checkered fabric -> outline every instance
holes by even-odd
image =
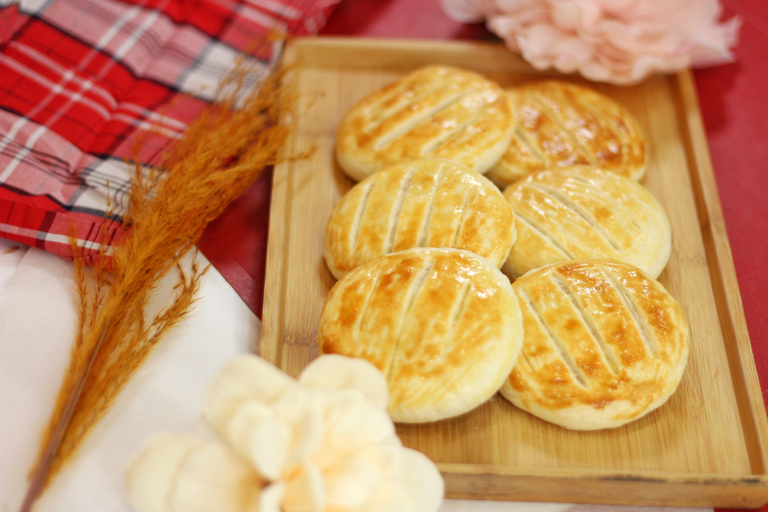
[[[0,0],[0,236],[71,258],[68,238],[73,229],[86,254],[94,254],[106,237],[107,245],[116,236],[129,180],[135,137],[150,129],[153,136],[144,138],[138,156],[143,165],[156,164],[163,149],[177,138],[211,100],[219,80],[230,70],[234,59],[259,37],[278,27],[297,35],[318,33],[337,0]],[[250,58],[264,72],[280,53],[277,42],[268,54]],[[114,213],[104,229],[107,210]]]

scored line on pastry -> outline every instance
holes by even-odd
[[[618,292],[620,297],[634,321],[639,334],[651,354],[656,354],[659,349],[658,343],[653,333],[653,330],[644,316],[640,314],[639,310],[637,305],[616,275],[610,270],[602,265],[598,265],[598,269],[602,272],[615,288]]]
[[[553,333],[526,289],[519,289],[518,293],[525,303],[540,328],[556,351],[576,382],[583,388],[588,389],[589,384],[583,373],[576,363],[571,354],[558,338]]]
[[[475,286],[468,280],[463,283],[462,289],[457,295],[458,299],[454,303],[450,320],[451,324],[444,337],[446,341],[442,345],[440,353],[432,359],[432,362],[438,365],[446,360],[446,354],[450,354],[453,350],[455,345],[461,339],[460,335],[456,335],[458,324],[464,316],[464,313],[469,301],[470,295],[475,292]],[[455,384],[463,381],[470,368],[465,367],[457,369],[446,376],[446,380],[444,383],[444,390],[454,388]],[[404,364],[407,365],[409,362],[407,358],[399,358],[395,356],[393,359],[393,375],[401,369]],[[428,393],[433,394],[439,394],[438,391],[425,389],[420,392],[414,391],[411,399],[416,400]],[[400,366],[395,369],[395,365]]]
[[[531,369],[534,372],[538,372],[540,368],[539,365],[534,365],[532,361],[529,358],[526,352],[522,350],[518,358],[522,358]],[[520,360],[518,360],[518,364],[522,364]]]
[[[473,191],[474,192],[467,192],[462,206],[461,215],[458,223],[455,229],[451,243],[449,247],[456,247],[465,223],[466,217],[469,212],[469,205],[474,199],[477,193]]]
[[[406,175],[401,183],[400,189],[390,214],[387,237],[384,249],[384,254],[392,252],[394,247],[398,223],[399,223],[406,195],[407,195],[411,186],[413,180],[413,176],[415,172],[415,168],[411,168]]]
[[[445,84],[433,83],[427,88],[422,90],[419,95],[413,97],[408,101],[402,103],[396,102],[393,106],[381,110],[381,106],[389,102],[394,98],[402,97],[402,91],[396,90],[385,96],[375,103],[369,106],[366,112],[369,114],[376,114],[368,126],[364,126],[363,133],[367,134],[372,132],[389,119],[394,116],[429,96],[447,88]]]
[[[405,298],[406,306],[403,311],[403,315],[399,324],[399,329],[392,352],[393,355],[398,353],[398,349],[402,337],[402,333],[405,320],[412,310],[416,299],[424,284],[427,278],[432,271],[436,263],[433,257],[426,261],[426,265],[421,269],[409,287]],[[389,379],[396,358],[392,357],[389,362],[384,375]]]
[[[574,255],[554,237],[550,231],[532,219],[526,214],[516,210],[514,213],[516,221],[518,220],[537,233],[552,246],[561,252],[563,256],[570,260],[575,259]]]
[[[627,219],[638,231],[642,231],[645,227],[640,225],[630,209],[607,193],[598,185],[592,181],[577,174],[569,170],[564,170],[563,173],[567,174],[570,179],[580,182],[589,188],[589,194],[599,199],[607,205],[611,211],[615,213],[614,218]]]
[[[363,218],[370,196],[375,185],[374,181],[372,179],[367,185],[357,209],[353,222],[352,228],[351,229],[352,237],[350,249],[353,251],[356,249],[359,239],[360,230]]]
[[[423,122],[428,119],[432,118],[440,112],[449,108],[460,101],[464,97],[472,93],[474,91],[461,91],[460,93],[452,95],[441,101],[436,105],[425,110],[417,115],[408,118],[408,120],[394,127],[387,132],[382,134],[375,142],[373,148],[378,151],[381,150],[395,140],[408,133]],[[378,128],[394,118],[394,115],[382,121]]]
[[[605,340],[596,325],[592,317],[584,307],[576,294],[574,294],[568,282],[558,273],[553,273],[552,278],[555,284],[571,302],[575,310],[579,315],[602,353],[607,366],[610,372],[617,376],[619,372],[619,365],[612,348],[606,344]]]
[[[580,101],[579,103],[592,113],[597,119],[605,119],[611,124],[606,128],[622,143],[622,153],[624,154],[628,149],[632,147],[630,134],[629,132],[630,128],[626,123],[624,118],[627,114],[613,105],[604,105],[603,109],[591,102]]]
[[[416,243],[416,247],[423,247],[428,239],[430,223],[432,217],[434,206],[435,197],[437,196],[440,186],[443,182],[443,170],[441,167],[436,174],[434,180],[434,185],[429,197],[429,201],[426,212],[422,219],[419,230]]]
[[[520,104],[521,127],[526,130],[529,137],[534,136],[531,141],[544,158],[547,164],[571,165],[588,164],[588,159],[582,154],[577,145],[573,144],[569,135],[553,118],[539,108],[538,103],[533,102],[531,98],[526,98],[532,102]]]
[[[594,232],[606,240],[617,252],[622,250],[621,244],[595,220],[593,216],[572,199],[565,194],[549,186],[539,183],[529,183],[524,186],[533,189],[555,200],[584,220],[588,224],[593,228]]]
[[[357,316],[356,320],[356,324],[353,329],[353,339],[358,340],[362,331],[367,314],[379,283],[380,277],[379,275],[373,275],[373,282],[371,287],[371,291],[366,298],[363,307]]]
[[[531,155],[535,157],[537,160],[543,164],[546,163],[545,159],[538,149],[534,145],[530,139],[518,125],[514,132],[514,137],[519,141],[527,148]]]
[[[588,161],[590,165],[598,166],[598,162],[590,148],[585,147],[578,138],[574,135],[573,130],[568,128],[560,116],[553,110],[535,93],[531,93],[529,97],[533,100],[552,121],[561,129],[562,133],[566,136],[573,146],[575,146],[580,154]]]
[[[436,152],[447,144],[456,139],[470,126],[477,122],[482,117],[476,113],[471,117],[470,117],[459,124],[452,130],[443,134],[424,145],[421,151],[421,156],[427,157],[431,154]]]
[[[459,294],[459,298],[456,302],[451,314],[450,319],[451,324],[446,339],[455,339],[458,337],[455,334],[459,320],[461,319],[465,312],[469,295],[475,290],[471,282],[468,280],[463,283],[462,289]],[[447,346],[444,346],[441,355],[441,357],[446,353]]]

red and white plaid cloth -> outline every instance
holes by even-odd
[[[88,253],[97,250],[101,242],[104,219],[110,200],[116,215],[107,236],[107,244],[116,235],[128,185],[134,138],[146,129],[156,133],[144,142],[138,155],[143,165],[157,163],[161,149],[179,137],[212,98],[218,82],[231,68],[234,58],[260,35],[280,26],[297,35],[318,33],[337,0],[24,0],[16,1],[0,0],[0,236],[71,258],[68,238],[74,225],[80,244]],[[264,70],[280,53],[277,44],[271,54],[253,60]]]

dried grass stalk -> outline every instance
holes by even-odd
[[[284,143],[292,128],[280,122],[281,109],[286,100],[282,90],[282,72],[272,73],[235,108],[248,74],[242,64],[220,85],[218,101],[189,126],[183,138],[164,156],[161,167],[165,172],[143,171],[138,165],[133,179],[128,212],[124,217],[125,230],[107,258],[98,258],[92,273],[84,268],[82,253],[74,262],[79,300],[79,323],[72,347],[70,363],[60,389],[52,416],[43,437],[37,462],[31,474],[32,482],[21,511],[28,511],[49,481],[73,455],[89,431],[105,414],[116,397],[159,340],[191,309],[204,271],[195,263],[187,273],[179,265],[180,259],[196,244],[208,223],[217,217],[256,180],[265,167],[275,163],[277,151]],[[179,281],[172,302],[151,318],[146,318],[148,302],[159,281],[176,267]]]

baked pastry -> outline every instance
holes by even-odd
[[[515,239],[514,217],[511,208],[497,187],[484,177],[459,164],[444,160],[417,160],[378,171],[353,187],[334,207],[326,227],[324,249],[327,265],[337,279],[359,265],[382,255],[415,247],[451,247],[468,250],[487,258],[495,267],[500,267],[507,257]]]
[[[463,250],[444,248],[416,248],[381,257],[358,267],[336,283],[330,292],[322,311],[318,335],[320,353],[334,353],[368,360],[383,372],[388,383],[390,396],[388,409],[395,422],[430,422],[462,414],[476,407],[496,393],[516,362],[522,342],[521,317],[518,301],[507,278],[496,268],[481,257]]]
[[[664,403],[678,386],[688,360],[689,329],[681,307],[659,283],[628,264],[604,260],[557,263],[535,270],[515,281],[513,287],[519,298],[525,333],[522,351],[516,366],[501,389],[501,394],[518,407],[540,418],[570,429],[588,430],[615,427],[641,417]]]
[[[506,91],[510,98],[516,116],[515,131],[508,150],[495,166],[488,172],[488,177],[502,188],[529,174],[556,166],[591,165],[623,175],[638,181],[645,175],[647,158],[645,139],[639,124],[631,113],[614,100],[587,87],[556,80],[547,80],[528,83]]]
[[[515,183],[505,189],[503,194],[515,212],[517,240],[502,268],[505,273],[513,279],[535,268],[558,261],[603,258],[620,260],[638,267],[655,278],[662,272],[668,260],[671,249],[671,228],[665,212],[662,207],[646,188],[631,179],[610,172],[588,167],[578,167],[566,169],[539,172]]]
[[[448,66],[428,66],[408,74],[396,82],[366,97],[348,112],[341,122],[337,132],[337,159],[344,172],[357,182],[378,170],[403,161],[425,158],[447,159],[457,161],[480,173],[486,172],[505,152],[512,136],[513,117],[509,100],[497,84],[476,73]]]

